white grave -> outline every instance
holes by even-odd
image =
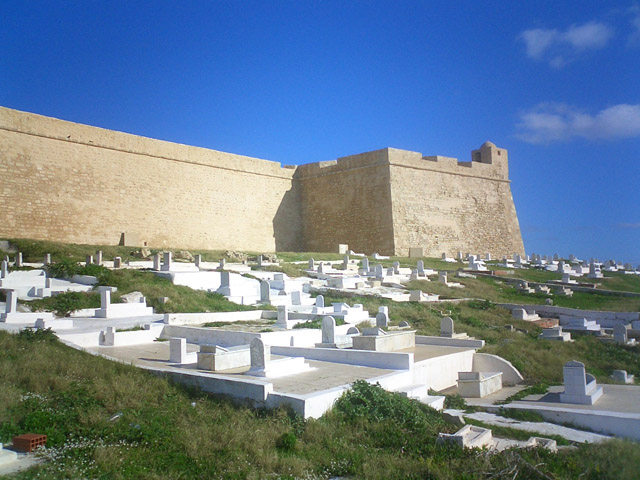
[[[567,342],[571,341],[571,336],[570,332],[563,332],[562,327],[558,325],[558,327],[547,328],[543,329],[541,335],[540,333],[539,338],[549,340],[554,340],[563,342]]]
[[[468,335],[465,333],[460,333],[456,334],[454,328],[454,321],[449,317],[444,317],[441,319],[440,334],[441,337],[451,338],[464,339],[468,338]]]
[[[563,368],[563,372],[565,391],[559,395],[561,403],[567,403],[589,405],[594,405],[603,393],[603,388],[597,385],[595,377],[585,372],[585,367],[583,363],[576,361],[568,361]]]
[[[633,384],[634,382],[634,375],[628,375],[626,370],[613,370],[612,376],[611,377],[615,380],[619,382],[621,382],[625,384]]]
[[[301,373],[309,370],[309,366],[303,357],[287,357],[273,360],[271,359],[270,346],[265,344],[260,338],[257,337],[252,339],[250,346],[251,369],[245,373],[248,375],[263,377],[276,378]]]
[[[526,321],[535,321],[540,319],[539,315],[534,311],[530,314],[523,308],[516,308],[512,310],[512,316],[514,319]]]

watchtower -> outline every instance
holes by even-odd
[[[508,152],[506,149],[497,147],[494,143],[487,141],[478,149],[472,151],[472,162],[475,162],[494,165],[497,171],[499,171],[506,180],[508,177]]]

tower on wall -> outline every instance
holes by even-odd
[[[503,174],[504,178],[508,180],[508,153],[506,149],[497,147],[494,143],[487,141],[478,149],[472,151],[472,162],[494,165],[497,171]]]

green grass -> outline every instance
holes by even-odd
[[[172,313],[176,312],[189,313],[253,310],[254,307],[239,305],[229,301],[223,296],[216,293],[192,289],[185,286],[175,285],[168,279],[160,277],[148,271],[123,269],[117,270],[109,270],[101,267],[103,272],[99,277],[99,285],[115,286],[119,291],[112,293],[112,303],[118,303],[122,295],[135,291],[140,291],[146,298],[148,305],[154,308],[155,313]],[[64,294],[30,302],[32,308],[41,310],[56,311],[62,313],[81,308],[98,308],[100,304],[99,294],[93,292],[85,293],[68,292]],[[168,297],[170,301],[163,303],[159,300],[164,297]]]
[[[510,283],[493,278],[479,275],[476,279],[451,277],[449,281],[463,284],[466,288],[449,287],[437,281],[428,281],[420,280],[408,282],[405,286],[411,290],[421,290],[427,293],[438,294],[443,299],[480,298],[499,303],[544,304],[547,298],[551,298],[555,305],[565,307],[598,310],[633,311],[640,311],[640,297],[627,297],[620,295],[607,295],[595,293],[580,292],[576,291],[572,297],[567,297],[537,293],[529,294],[520,292]],[[640,283],[640,277],[629,280],[625,279],[625,286],[634,287],[633,280]]]
[[[381,479],[418,478],[457,479],[505,478],[498,473],[515,468],[521,472],[518,478],[542,478],[536,471],[553,478],[621,479],[635,478],[640,460],[640,446],[635,443],[616,440],[596,445],[580,445],[576,449],[553,454],[540,449],[509,451],[488,455],[482,451],[466,451],[456,447],[436,444],[437,432],[454,432],[455,427],[445,423],[439,413],[415,401],[359,381],[338,403],[335,408],[317,420],[303,420],[282,408],[270,411],[251,409],[180,386],[131,366],[109,361],[64,346],[48,331],[33,331],[19,335],[0,333],[0,440],[6,442],[14,435],[29,432],[48,434],[47,450],[43,455],[51,461],[14,475],[18,479],[106,478],[111,479],[212,478],[328,478],[335,477]]]

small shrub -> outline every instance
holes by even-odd
[[[352,385],[351,389],[336,401],[335,409],[349,419],[353,421],[363,417],[371,421],[381,421],[390,420],[401,427],[416,431],[418,430],[425,431],[431,430],[444,423],[441,416],[434,409],[399,394],[385,391],[379,384],[373,385],[363,380],[357,380]]]
[[[494,303],[488,300],[472,300],[467,303],[468,306],[473,309],[482,310],[488,310],[494,307],[495,305]]]
[[[70,278],[74,275],[76,275],[80,268],[77,262],[69,259],[65,259],[58,262],[51,263],[47,267],[47,271],[50,277],[57,278]]]
[[[276,444],[277,448],[289,452],[295,449],[297,443],[297,439],[296,435],[292,432],[287,432],[282,435],[277,439]]]
[[[76,292],[65,292],[54,296],[31,302],[31,306],[37,311],[53,311],[59,317],[64,317],[69,316],[71,312],[85,308],[98,308],[100,305],[100,299],[98,295],[94,293]]]
[[[22,340],[33,343],[43,343],[55,342],[57,339],[57,337],[51,328],[42,329],[38,329],[27,327],[27,328],[20,330],[17,336]]]
[[[463,397],[458,394],[445,395],[445,408],[449,409],[453,409],[464,410],[467,408],[467,404]]]

